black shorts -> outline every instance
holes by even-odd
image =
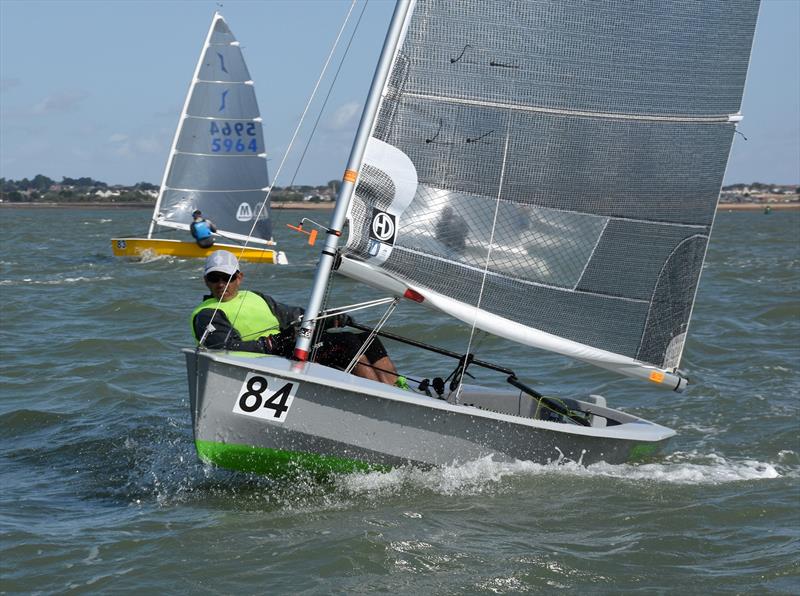
[[[369,333],[365,332],[356,333],[345,331],[334,333],[327,331],[322,333],[320,342],[322,345],[317,348],[314,359],[318,363],[343,370],[347,367],[368,337]],[[387,356],[387,352],[379,339],[375,336],[364,354],[371,365],[382,358]]]
[[[195,240],[199,247],[205,248],[209,248],[213,246],[214,244],[214,238],[212,237],[207,237],[207,238]]]

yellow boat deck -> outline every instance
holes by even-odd
[[[250,262],[256,262],[272,264],[289,264],[283,251],[257,247],[244,247],[239,245],[216,243],[210,248],[201,248],[194,242],[169,239],[145,238],[115,238],[111,240],[114,256],[141,259],[150,256],[170,256],[182,258],[205,258],[212,252],[216,250],[227,250],[236,255],[238,259]]]

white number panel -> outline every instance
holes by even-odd
[[[256,417],[275,422],[284,422],[295,396],[298,383],[277,378],[269,377],[260,373],[252,372],[247,375],[234,404],[233,413]]]

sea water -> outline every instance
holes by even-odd
[[[663,455],[634,465],[498,463],[488,457],[438,469],[399,468],[386,473],[354,473],[321,480],[261,478],[207,467],[197,461],[192,442],[186,374],[180,348],[191,344],[188,314],[204,293],[201,262],[163,258],[133,263],[112,257],[109,239],[144,232],[150,211],[114,209],[3,209],[4,229],[0,249],[1,345],[0,380],[0,591],[6,593],[82,593],[91,592],[327,594],[331,593],[462,594],[544,593],[800,593],[800,456],[798,407],[800,350],[800,211],[719,213],[704,270],[682,366],[693,384],[681,395],[486,336],[472,338],[481,358],[513,369],[528,384],[553,395],[603,394],[611,404],[678,430]],[[287,267],[246,265],[244,286],[268,292],[285,303],[304,305],[318,251],[285,227],[306,215],[327,222],[328,214],[275,211],[276,233],[291,262]],[[457,322],[405,304],[391,323],[392,331],[460,351],[469,339]],[[401,371],[410,375],[447,376],[455,363],[419,355],[408,346],[386,342]],[[342,304],[373,295],[348,281],[336,281],[331,298]],[[502,386],[503,378],[476,369],[477,382]],[[381,313],[363,312],[355,318],[369,323]]]

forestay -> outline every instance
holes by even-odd
[[[221,15],[215,14],[189,90],[166,168],[156,209],[156,224],[188,230],[193,210],[198,209],[216,224],[221,236],[264,243],[272,237],[268,205],[263,207],[269,185],[262,125],[253,85],[238,42]]]
[[[421,293],[427,303],[498,335],[579,358],[632,375],[672,384],[682,351],[740,105],[758,7],[758,0],[709,0],[702,2],[562,2],[466,0],[458,3],[418,0],[405,25],[350,209],[350,235],[343,255],[361,263],[359,277],[380,286],[393,287],[386,274]]]

